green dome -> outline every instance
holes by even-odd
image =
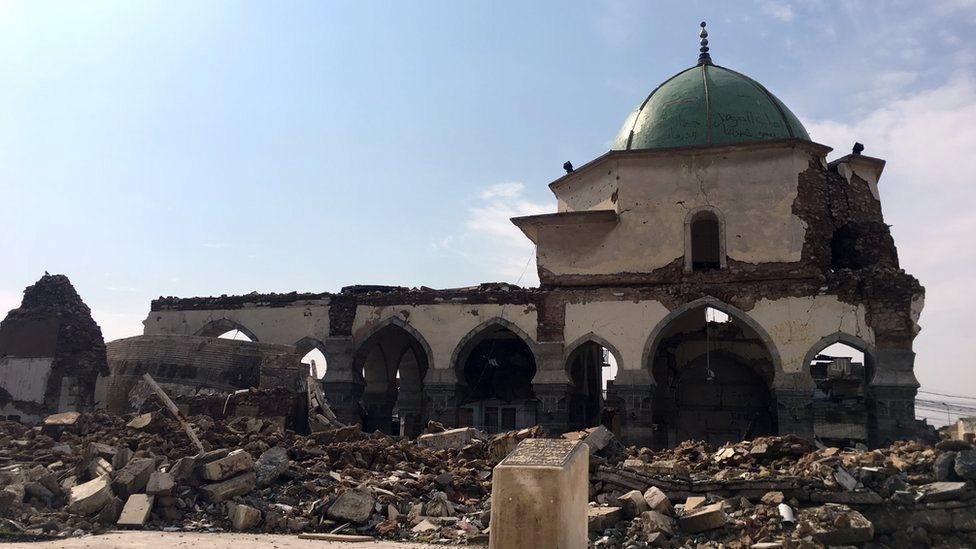
[[[777,98],[757,82],[746,76],[731,70],[705,62],[675,75],[655,89],[639,107],[629,115],[612,146],[612,150],[638,150],[701,146],[715,146],[792,138],[810,139],[808,133],[794,114]]]

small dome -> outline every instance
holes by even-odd
[[[792,138],[810,140],[808,133],[794,114],[777,98],[756,81],[742,74],[707,62],[703,62],[674,76],[656,88],[638,108],[629,115],[612,146],[612,150],[638,150],[701,146],[715,146]]]

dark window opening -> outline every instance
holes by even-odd
[[[721,269],[720,225],[717,218],[713,212],[704,211],[696,215],[691,225],[691,239],[692,271],[698,271]]]

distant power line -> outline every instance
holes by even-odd
[[[976,401],[976,397],[944,393],[918,390],[918,393],[922,394],[940,396],[959,399]]]

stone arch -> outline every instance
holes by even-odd
[[[536,342],[523,330],[515,324],[501,317],[493,317],[472,329],[464,336],[459,341],[452,353],[451,362],[451,368],[458,374],[458,379],[462,379],[461,372],[458,372],[459,367],[459,362],[466,347],[469,343],[491,327],[496,325],[506,329],[514,333],[521,338],[524,343],[528,346],[537,364],[539,363],[538,351]]]
[[[687,212],[684,222],[684,268],[685,272],[693,272],[692,255],[693,241],[692,228],[695,222],[700,219],[703,215],[709,215],[715,218],[718,226],[718,248],[720,269],[725,269],[727,265],[726,223],[724,214],[717,208],[710,205],[696,207]]]
[[[869,383],[874,374],[875,367],[877,363],[877,353],[875,347],[860,337],[840,331],[838,331],[822,338],[809,349],[805,356],[802,364],[803,368],[804,376],[808,378],[812,386],[814,380],[810,377],[809,366],[819,353],[831,345],[837,343],[841,343],[849,346],[865,354],[865,364],[868,368],[868,374],[867,383]]]
[[[459,426],[473,426],[491,433],[527,427],[538,423],[537,414],[538,401],[533,383],[540,364],[538,346],[528,334],[513,323],[500,317],[494,317],[480,324],[468,332],[458,343],[452,355],[452,369],[456,378],[456,402]]]
[[[325,359],[325,368],[327,368],[330,360],[330,353],[323,341],[310,336],[306,336],[297,341],[294,345],[299,356],[304,357],[305,355],[313,350],[317,350],[322,354]]]
[[[415,328],[399,316],[391,316],[361,332],[354,338],[356,346],[352,356],[353,377],[358,379],[362,407],[364,411],[363,424],[367,431],[379,430],[393,434],[399,433],[412,437],[419,435],[425,423],[425,395],[424,378],[431,369],[432,354],[428,342]]]
[[[248,337],[253,342],[258,342],[259,340],[253,331],[238,322],[225,317],[210,321],[194,333],[195,336],[217,337],[229,331],[238,330]]]
[[[660,321],[656,325],[648,337],[643,350],[641,368],[651,369],[651,359],[654,355],[666,329],[676,319],[688,312],[699,308],[710,307],[725,313],[749,327],[757,334],[770,353],[774,372],[773,387],[777,386],[775,381],[783,375],[783,368],[779,350],[766,330],[747,313],[712,296],[707,296],[692,301],[673,310]]]
[[[568,345],[564,347],[564,354],[563,358],[565,364],[573,354],[581,345],[590,342],[596,343],[607,349],[613,356],[617,364],[618,372],[624,369],[622,356],[615,346],[604,338],[592,332],[590,332],[578,338]]]
[[[418,343],[426,356],[428,369],[434,369],[434,356],[426,339],[416,328],[399,316],[394,315],[383,320],[369,328],[366,332],[358,335],[355,339],[356,341],[354,355],[357,357],[362,352],[364,344],[377,333],[390,326],[395,326],[402,329],[411,335]]]

